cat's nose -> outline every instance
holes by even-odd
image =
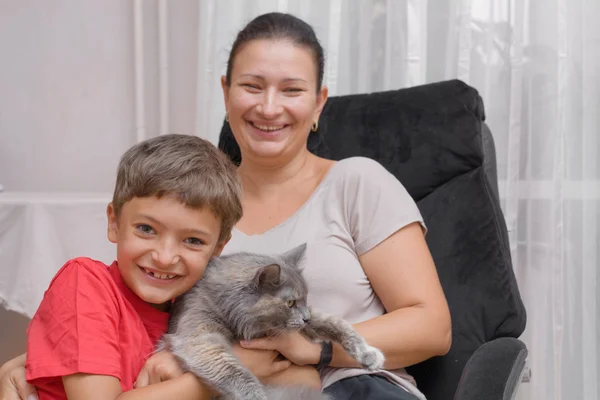
[[[304,323],[306,323],[310,320],[311,316],[311,315],[310,311],[306,310],[305,309],[302,313],[302,318]]]

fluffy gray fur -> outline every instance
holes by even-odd
[[[164,336],[161,348],[168,348],[180,362],[184,370],[192,372],[213,386],[228,400],[323,400],[329,398],[317,390],[301,387],[264,387],[238,360],[231,351],[233,341],[242,339],[249,340],[257,338],[274,336],[290,330],[297,330],[313,341],[330,340],[338,343],[366,369],[375,370],[383,367],[384,355],[377,349],[368,345],[354,330],[351,325],[343,320],[306,307],[307,285],[301,274],[301,262],[306,248],[304,244],[280,255],[266,255],[246,253],[236,253],[211,260],[201,280],[188,292],[176,301],[173,309],[168,333]]]

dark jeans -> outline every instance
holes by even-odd
[[[393,384],[383,377],[375,375],[362,375],[354,377],[347,378],[339,381],[326,388],[324,392],[334,398],[334,400],[416,400],[416,396]]]

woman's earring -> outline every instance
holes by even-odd
[[[311,129],[312,132],[316,132],[318,130],[319,124],[318,126],[318,121],[315,121],[312,126]]]
[[[226,113],[225,117],[225,121],[228,123],[229,123],[228,114]]]

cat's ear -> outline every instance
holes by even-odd
[[[304,243],[300,245],[293,248],[282,255],[283,259],[285,260],[287,265],[294,267],[300,267],[300,263],[305,253],[307,245]]]
[[[267,266],[259,268],[255,276],[255,285],[258,289],[269,288],[275,288],[279,286],[280,280],[280,274],[281,270],[279,264],[272,264]]]

